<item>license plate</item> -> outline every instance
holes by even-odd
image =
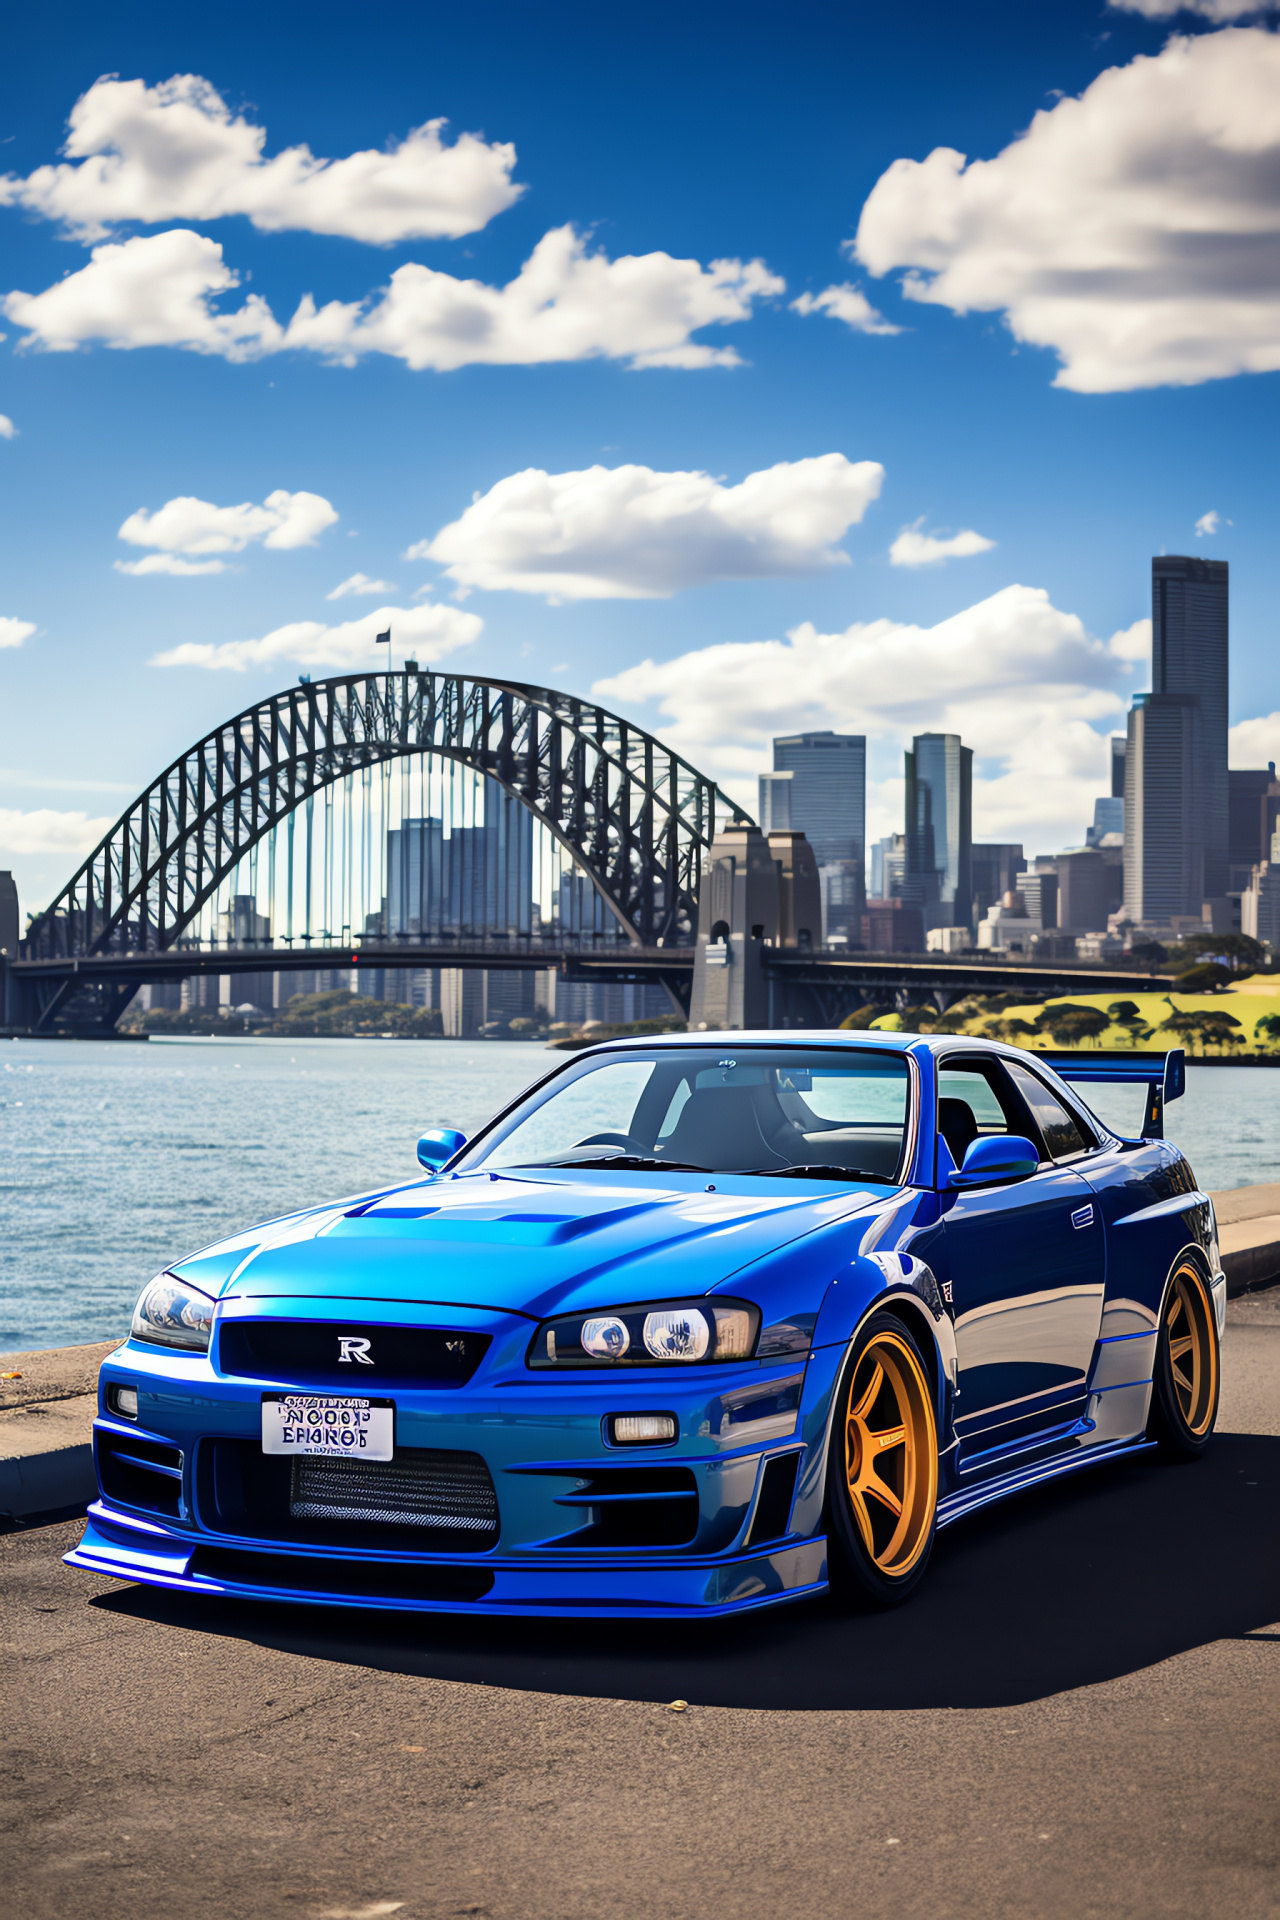
[[[262,1397],[262,1445],[264,1454],[345,1457],[388,1462],[394,1458],[394,1405],[393,1401],[323,1394],[289,1393]]]

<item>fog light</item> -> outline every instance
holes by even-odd
[[[136,1387],[116,1384],[109,1388],[107,1399],[110,1410],[127,1419],[136,1420],[138,1416],[138,1391]]]
[[[610,1416],[610,1436],[614,1445],[628,1445],[659,1444],[673,1441],[677,1435],[677,1423],[675,1417],[666,1413],[647,1413],[642,1414]]]

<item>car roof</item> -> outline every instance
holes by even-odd
[[[589,1043],[581,1051],[631,1048],[742,1045],[777,1046],[872,1047],[892,1053],[924,1049],[935,1053],[945,1048],[985,1052],[1025,1060],[1028,1051],[988,1039],[958,1034],[933,1035],[865,1030],[787,1028],[775,1030],[713,1030],[645,1035],[613,1036]]]

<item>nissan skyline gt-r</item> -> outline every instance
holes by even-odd
[[[178,1260],[143,1290],[128,1339],[102,1366],[95,1448],[100,1492],[71,1565],[189,1593],[479,1614],[706,1618],[834,1590],[858,1605],[901,1602],[924,1576],[937,1529],[1029,1485],[1146,1450],[1187,1458],[1205,1450],[1216,1418],[1225,1293],[1212,1205],[1162,1126],[1164,1101],[1182,1091],[1182,1055],[1046,1057],[962,1036],[731,1032],[613,1041],[571,1056],[470,1139],[443,1128],[418,1143],[424,1174],[401,1186],[292,1213]],[[1120,1138],[1083,1105],[1074,1084],[1110,1078],[1148,1087],[1142,1138]]]

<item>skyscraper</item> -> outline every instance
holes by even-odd
[[[791,773],[789,821],[774,820],[773,825],[804,833],[813,849],[819,867],[864,858],[865,826],[866,736],[822,731],[775,738],[773,742],[774,773]]]
[[[1137,699],[1129,718],[1125,774],[1125,910],[1136,921],[1165,922],[1180,916],[1199,917],[1204,900],[1225,897],[1229,884],[1229,791],[1227,759],[1229,603],[1227,563],[1186,556],[1158,556],[1152,559],[1152,692]]]
[[[824,940],[838,933],[855,943],[859,939],[862,902],[864,898],[866,754],[866,736],[838,734],[828,730],[774,738],[773,774],[761,777],[761,823],[765,832],[787,829],[804,834],[814,851],[822,886]]]
[[[904,755],[906,786],[906,868],[903,896],[922,909],[926,931],[937,926],[972,926],[972,750],[963,746],[958,734],[929,734],[914,737],[912,750]]]

